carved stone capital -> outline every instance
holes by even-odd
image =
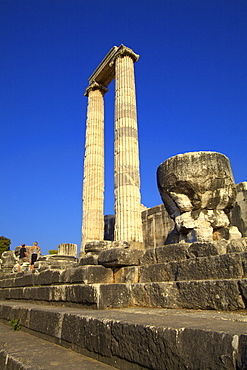
[[[108,88],[102,84],[98,83],[95,81],[93,81],[86,89],[85,93],[83,94],[86,96],[88,96],[90,91],[99,90],[100,90],[103,95],[107,92],[108,92]]]
[[[122,44],[121,44],[117,51],[110,62],[109,65],[111,68],[114,65],[117,58],[120,57],[128,56],[132,58],[133,62],[137,62],[139,58],[139,55],[133,52],[133,50],[129,48]]]

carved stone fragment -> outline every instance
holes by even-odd
[[[234,204],[236,196],[236,190],[229,160],[225,155],[214,152],[191,152],[175,156],[168,159],[158,167],[157,174],[158,187],[165,206],[170,216],[175,222],[175,229],[168,237],[170,243],[183,241],[191,243],[197,241],[201,242],[225,239],[230,239],[242,236],[238,231],[229,226],[230,223],[227,215]]]

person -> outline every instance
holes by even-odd
[[[33,270],[34,268],[34,264],[36,261],[38,257],[38,255],[40,252],[40,247],[38,246],[38,242],[34,242],[32,247],[30,248],[30,252],[32,253],[31,257],[31,261],[30,270]]]
[[[28,256],[27,250],[26,249],[25,244],[22,244],[20,250],[19,262],[18,267],[18,273],[21,272],[21,265],[25,262],[30,262]]]

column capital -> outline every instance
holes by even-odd
[[[97,81],[93,81],[86,89],[85,94],[84,92],[84,96],[88,96],[90,91],[99,90],[100,90],[103,95],[107,92],[108,92],[108,88],[104,85],[96,82]]]
[[[109,65],[111,68],[114,65],[117,58],[120,57],[128,56],[132,58],[133,62],[137,62],[140,56],[137,54],[131,49],[122,44],[121,44],[117,50],[117,51],[110,62]]]

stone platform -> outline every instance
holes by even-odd
[[[160,370],[187,369],[228,369],[247,369],[247,316],[245,311],[232,313],[211,311],[129,308],[125,309],[95,310],[37,305],[28,303],[0,301],[0,319],[5,323],[11,319],[19,319],[22,327],[20,332],[12,332],[18,344],[18,338],[25,331],[59,345],[123,370],[152,369]],[[2,344],[9,335],[5,328],[0,337]],[[49,348],[44,355],[44,359],[50,352]],[[68,355],[68,368],[74,369],[70,365]],[[39,369],[39,367],[30,367],[34,369]],[[45,369],[52,369],[52,366]]]

